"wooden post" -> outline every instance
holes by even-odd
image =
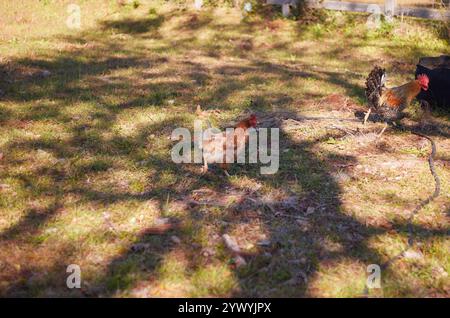
[[[387,22],[393,22],[394,17],[395,13],[396,1],[394,0],[385,0],[385,17]]]
[[[284,17],[288,17],[290,14],[290,5],[289,3],[286,3],[282,4],[282,13]]]
[[[282,13],[284,17],[285,17],[289,16],[291,12],[290,9],[290,5],[292,5],[296,6],[298,1],[299,0],[266,0],[266,4],[281,5],[282,9]]]

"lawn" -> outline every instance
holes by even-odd
[[[407,19],[373,30],[366,28],[366,15],[324,11],[306,11],[298,18],[283,19],[278,9],[265,7],[244,17],[240,10],[226,6],[208,6],[197,12],[183,1],[137,1],[122,5],[115,1],[78,1],[81,8],[81,29],[66,27],[68,1],[40,1],[0,2],[0,217],[0,296],[63,297],[242,297],[362,297],[369,264],[383,264],[407,247],[407,220],[413,208],[435,190],[427,161],[430,143],[406,130],[390,128],[380,137],[381,123],[355,121],[355,112],[365,111],[364,79],[376,63],[387,68],[391,87],[412,80],[419,57],[446,54],[450,51],[448,26],[441,22]],[[412,223],[416,243],[411,252],[381,272],[381,288],[367,290],[370,297],[449,297],[450,287],[449,217],[450,209],[450,113],[436,109],[432,114],[433,127],[426,130],[437,144],[436,169],[441,179],[441,195],[419,212]],[[233,165],[227,178],[219,167],[201,175],[201,164],[175,164],[171,159],[171,131],[178,127],[192,128],[195,119],[209,119],[215,127],[228,127],[250,113],[257,113],[261,127],[280,127],[280,169],[275,175],[260,175],[259,164]],[[80,290],[66,287],[68,264],[80,265],[82,281]],[[421,109],[416,102],[407,112],[404,127],[421,127]],[[224,233],[235,239],[243,253],[244,264],[224,245]],[[204,109],[201,115],[195,113],[198,104]],[[162,225],[173,225],[158,232]]]

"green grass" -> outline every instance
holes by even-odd
[[[307,12],[298,18],[283,19],[276,10],[262,7],[242,20],[240,12],[228,6],[207,6],[198,13],[181,1],[174,3],[141,1],[122,6],[106,1],[81,1],[82,29],[66,28],[66,1],[24,1],[13,5],[2,1],[0,28],[0,110],[0,258],[0,296],[106,296],[129,297],[217,296],[360,297],[369,264],[380,264],[406,247],[408,213],[434,189],[426,158],[430,147],[409,133],[387,130],[381,139],[348,135],[329,126],[378,133],[382,126],[371,122],[367,127],[355,122],[305,121],[298,125],[281,124],[280,170],[275,175],[263,176],[256,165],[232,166],[229,179],[217,168],[207,175],[200,174],[200,165],[176,165],[170,159],[170,134],[175,127],[192,128],[197,104],[204,110],[219,110],[208,115],[214,126],[224,127],[253,111],[262,119],[287,114],[354,118],[354,110],[364,110],[364,78],[375,64],[384,65],[389,73],[389,86],[411,80],[419,57],[445,54],[450,48],[445,25],[438,22],[408,19],[372,31],[365,28],[366,15],[319,11]],[[371,297],[448,296],[449,247],[447,214],[450,209],[449,139],[440,133],[433,134],[438,147],[436,166],[442,182],[442,195],[421,211],[413,223],[423,260],[400,260],[382,274],[382,290],[370,290]],[[226,233],[234,237],[242,249],[249,252],[246,265],[237,269],[220,236]],[[289,217],[276,217],[268,207],[243,198],[256,189],[256,194],[286,214],[305,213],[310,206],[306,224],[299,224]],[[142,234],[162,216],[179,219],[181,227],[159,236]],[[79,263],[83,281],[81,291],[65,288],[66,266]],[[185,205],[187,199],[198,195],[200,199],[225,200],[226,205]],[[448,112],[436,111],[433,118],[448,132]],[[421,111],[413,105],[407,124],[416,125]],[[290,197],[296,197],[296,206],[287,208],[282,205]],[[270,246],[257,245],[263,240],[270,240]],[[194,190],[210,189],[206,196]]]

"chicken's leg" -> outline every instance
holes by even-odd
[[[203,166],[201,170],[202,175],[203,174],[207,172],[208,170],[208,165],[205,157],[203,155]]]
[[[366,114],[364,118],[363,124],[365,125],[369,117],[371,112],[371,108],[370,107]]]
[[[228,170],[228,164],[226,163],[221,163],[220,165],[224,172],[227,177],[230,177],[230,175],[227,170]]]
[[[377,137],[380,138],[387,128],[388,127],[388,123],[386,122],[385,121],[385,125],[381,131],[378,135]]]

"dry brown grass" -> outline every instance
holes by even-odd
[[[433,187],[426,160],[428,145],[407,131],[388,130],[381,139],[376,137],[383,124],[354,122],[355,112],[364,110],[363,80],[375,62],[388,66],[392,86],[411,78],[419,56],[441,54],[449,48],[438,23],[409,21],[375,31],[366,31],[364,16],[322,12],[297,21],[255,15],[242,20],[239,12],[229,8],[207,8],[199,12],[169,4],[155,6],[153,2],[143,2],[137,9],[117,6],[109,2],[82,2],[84,27],[76,31],[65,29],[62,15],[49,26],[48,19],[64,8],[66,2],[36,3],[19,11],[4,2],[0,42],[0,85],[4,94],[0,100],[0,296],[142,296],[270,296],[359,297],[366,278],[366,265],[383,262],[406,246],[406,219],[410,210],[431,192]],[[261,126],[281,128],[280,170],[274,176],[263,176],[255,165],[235,165],[228,179],[218,170],[202,176],[198,165],[175,165],[170,158],[170,134],[175,127],[192,127],[198,103],[215,126],[227,127],[250,111],[258,114]],[[422,260],[403,259],[383,273],[383,290],[371,290],[370,296],[448,296],[448,219],[450,187],[448,113],[433,113],[442,130],[429,130],[438,145],[437,170],[442,180],[442,195],[420,213],[413,223]],[[81,290],[70,290],[65,286],[67,264],[80,264],[83,282]],[[238,268],[235,256],[224,246],[222,234],[234,236],[248,264]],[[419,112],[412,106],[406,127],[416,127]],[[15,27],[9,23],[13,18],[23,22]],[[308,119],[304,117],[335,117],[327,120]],[[176,226],[163,225],[166,218]]]

